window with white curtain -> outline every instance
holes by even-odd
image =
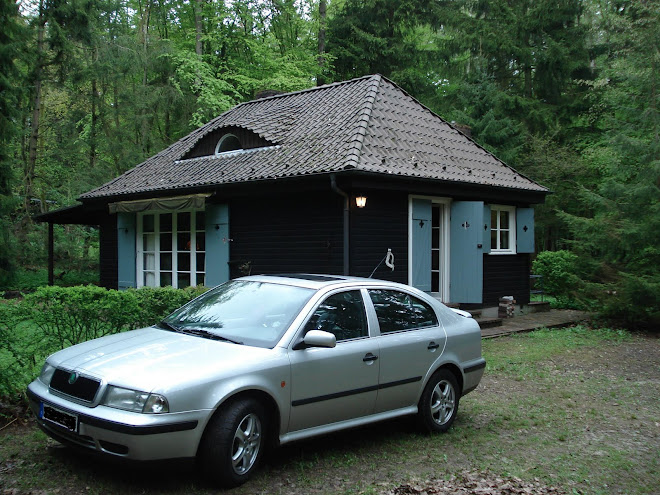
[[[155,287],[166,286],[180,288],[205,284],[205,222],[204,211],[198,210],[190,211],[160,212],[153,211],[138,213],[137,245],[138,250],[137,263],[138,287],[145,286]]]

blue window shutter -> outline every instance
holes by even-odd
[[[534,208],[517,208],[516,213],[516,233],[517,253],[533,253],[535,248],[534,243]]]
[[[484,205],[483,216],[483,253],[490,253],[491,247],[491,212],[490,205]]]
[[[205,215],[206,223],[206,286],[213,287],[229,280],[229,209],[228,205],[224,204],[208,204],[207,202]]]
[[[484,226],[484,204],[480,201],[456,201],[451,204],[450,237],[450,301],[456,303],[481,303],[483,295],[483,250],[484,236],[483,232]]]
[[[411,256],[412,278],[412,285],[422,291],[431,292],[431,242],[432,220],[432,204],[431,200],[421,199],[412,199],[412,223],[411,227],[412,237],[412,251]]]
[[[127,288],[137,286],[136,279],[136,213],[120,213],[117,214],[117,237],[118,259],[118,289],[123,290]]]

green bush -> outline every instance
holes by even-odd
[[[204,292],[209,289],[201,286],[199,287],[189,287],[185,289],[175,289],[171,287],[163,287],[157,288],[145,287],[138,289],[130,289],[126,292],[132,292],[135,296],[138,302],[139,310],[136,314],[136,319],[130,323],[134,328],[150,326],[156,323],[179,307],[183,305]]]
[[[110,290],[91,285],[87,286],[63,287],[52,286],[42,287],[27,296],[24,301],[30,318],[38,327],[48,341],[60,348],[102,336],[136,328],[152,325],[205,290],[201,288],[175,289],[170,287],[130,289],[125,291]]]
[[[608,284],[592,284],[591,291],[592,298],[598,302],[600,316],[621,326],[631,329],[643,329],[658,333],[660,326],[660,277],[654,277],[619,273],[620,278],[616,282]]]
[[[134,293],[127,291],[108,290],[95,286],[62,287],[52,286],[41,287],[25,297],[24,304],[30,317],[37,326],[49,344],[62,348],[81,342],[127,329],[134,320],[140,309]]]
[[[564,306],[576,305],[576,295],[581,285],[581,280],[576,274],[577,269],[576,264],[578,257],[569,251],[563,250],[558,251],[544,251],[538,254],[532,265],[533,273],[542,276],[543,289],[545,293],[555,296],[559,305]]]

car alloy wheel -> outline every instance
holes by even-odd
[[[234,434],[232,450],[232,463],[234,471],[237,475],[242,475],[248,472],[254,465],[258,457],[260,451],[262,439],[262,432],[261,422],[258,416],[254,413],[250,413],[244,417],[238,426]]]
[[[431,378],[427,383],[422,393],[418,406],[417,421],[422,430],[429,432],[445,432],[449,430],[457,414],[460,397],[460,391],[454,374],[449,369],[440,369],[433,374]]]
[[[455,391],[452,385],[446,380],[442,380],[437,383],[433,389],[430,404],[430,408],[431,416],[436,423],[441,426],[448,422],[452,417],[456,403],[455,400]]]

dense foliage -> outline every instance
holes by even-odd
[[[566,249],[578,256],[575,275],[580,277],[584,297],[631,325],[646,324],[660,317],[658,288],[660,284],[660,131],[659,127],[660,3],[643,0],[241,0],[214,2],[206,0],[26,0],[17,5],[11,0],[0,0],[0,244],[0,287],[16,286],[15,274],[44,265],[44,230],[31,220],[35,213],[72,203],[78,195],[131,168],[212,117],[264,89],[287,91],[376,72],[386,75],[447,120],[471,126],[474,139],[520,171],[554,191],[537,211],[537,245],[540,251]],[[89,269],[98,259],[97,236],[88,229],[69,225],[56,230],[56,266]]]

